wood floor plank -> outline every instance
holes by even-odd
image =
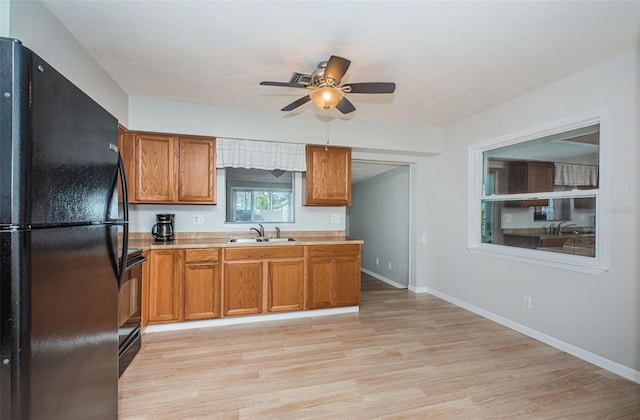
[[[368,278],[368,288],[362,292],[360,313],[145,334],[141,351],[121,378],[119,415],[121,419],[263,419],[338,418],[359,419],[382,418],[477,419],[640,419],[640,386],[565,353],[429,295],[415,294],[383,285],[377,286]]]

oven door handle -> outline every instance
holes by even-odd
[[[137,256],[127,260],[126,266],[126,270],[128,270],[148,260],[147,259],[147,258],[141,255]]]

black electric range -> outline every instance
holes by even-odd
[[[127,254],[127,258],[124,278],[119,290],[118,299],[119,352],[119,373],[122,374],[137,354],[141,347],[141,299],[142,263],[147,260],[142,254],[142,249],[138,248],[129,248]]]

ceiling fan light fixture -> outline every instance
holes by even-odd
[[[326,109],[331,109],[336,107],[338,103],[342,100],[344,96],[344,92],[337,88],[329,86],[325,86],[317,89],[312,90],[309,95],[311,99],[319,108]]]

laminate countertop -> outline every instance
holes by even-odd
[[[150,234],[143,234],[149,238],[140,238],[138,234],[131,234],[129,241],[128,248],[142,248],[143,250],[166,249],[204,248],[257,247],[290,246],[329,245],[358,244],[364,244],[363,240],[358,239],[345,236],[323,235],[313,236],[313,234],[308,235],[302,234],[295,235],[283,234],[282,237],[293,237],[296,241],[282,242],[242,242],[238,243],[228,242],[228,238],[245,237],[249,236],[236,235],[232,233],[227,233],[225,237],[208,237],[200,235],[193,235],[196,237],[191,237],[183,235],[178,235],[175,240],[166,242],[156,241],[152,238]]]

